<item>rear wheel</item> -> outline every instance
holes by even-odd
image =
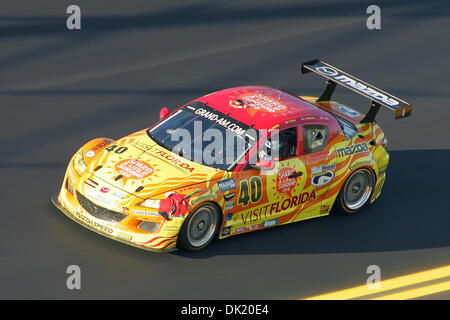
[[[196,209],[193,213],[189,215],[185,222],[184,222],[178,237],[177,248],[192,251],[197,251],[206,247],[214,238],[217,233],[219,222],[219,213],[216,206],[208,203],[203,205]]]
[[[372,173],[369,169],[363,168],[355,171],[350,175],[344,184],[338,196],[339,211],[346,214],[351,214],[355,213],[359,211],[368,204],[374,188],[374,178]]]

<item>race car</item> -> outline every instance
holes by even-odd
[[[98,138],[86,143],[73,156],[67,168],[59,194],[53,195],[52,202],[67,216],[86,227],[108,237],[137,247],[155,251],[170,251],[178,249],[197,251],[203,249],[214,239],[220,239],[248,232],[329,215],[332,209],[347,214],[354,214],[379,198],[386,177],[389,155],[386,150],[387,140],[383,131],[375,121],[375,117],[381,106],[394,111],[397,119],[410,116],[412,105],[322,61],[312,60],[301,65],[301,73],[313,72],[328,79],[321,97],[303,96],[265,86],[245,86],[217,91],[194,100],[171,112],[166,108],[161,109],[159,121],[154,125],[119,139]],[[371,100],[369,111],[365,115],[330,98],[338,84]]]

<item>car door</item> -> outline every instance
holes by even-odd
[[[280,149],[278,153],[266,154],[267,160],[273,160],[275,167],[269,170],[261,170],[253,169],[249,166],[244,170],[234,173],[233,177],[236,182],[236,194],[232,199],[227,201],[225,208],[225,217],[221,236],[224,237],[233,234],[245,232],[287,223],[303,219],[311,206],[320,206],[320,199],[316,192],[317,187],[311,185],[310,165],[319,165],[326,162],[328,152],[325,147],[319,150],[310,150],[305,153],[303,139],[303,125],[295,125],[279,130]],[[282,138],[288,136],[287,150],[281,150],[281,146],[287,141]],[[258,159],[264,157],[258,153]],[[326,142],[329,137],[325,137]]]
[[[238,214],[240,218],[239,222],[248,227],[253,229],[269,227],[286,223],[290,221],[293,214],[301,203],[307,202],[309,195],[302,192],[304,186],[306,182],[306,165],[299,157],[298,151],[300,146],[299,131],[299,126],[295,125],[278,130],[278,139],[268,139],[264,144],[268,147],[264,154],[258,154],[259,159],[264,158],[274,161],[275,167],[269,170],[252,170],[244,171],[243,175],[251,173],[253,175],[247,179],[241,179],[238,190],[238,196],[236,201]],[[254,200],[260,200],[256,203]],[[259,186],[263,186],[261,190]]]
[[[309,194],[308,201],[302,203],[297,214],[292,220],[297,221],[307,219],[316,216],[328,214],[331,209],[332,201],[323,201],[330,198],[328,192],[334,181],[337,163],[337,159],[336,154],[332,152],[332,148],[330,148],[331,142],[334,138],[336,133],[326,120],[318,121],[317,120],[304,123],[300,126],[301,142],[299,153],[299,157],[307,168],[305,173],[306,179],[303,192]]]

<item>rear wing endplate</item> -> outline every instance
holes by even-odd
[[[365,116],[361,121],[361,123],[373,122],[381,105],[393,111],[395,115],[395,119],[400,119],[410,116],[412,109],[412,105],[382,90],[359,79],[335,67],[316,59],[311,61],[306,62],[301,65],[301,74],[313,72],[328,79],[326,87],[322,94],[316,102],[329,101],[335,89],[337,84],[341,85],[371,100],[371,105],[369,110]]]

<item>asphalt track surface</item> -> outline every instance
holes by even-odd
[[[384,279],[450,264],[449,166],[450,161],[449,102],[450,3],[446,1],[377,1],[382,11],[382,30],[366,29],[366,9],[371,1],[232,1],[221,2],[193,1],[76,1],[47,0],[0,3],[0,187],[1,212],[0,235],[0,299],[94,298],[187,299],[296,299],[363,284],[367,280],[366,267],[379,265]],[[216,242],[202,252],[161,254],[143,251],[105,238],[74,223],[50,204],[50,196],[59,189],[69,157],[85,142],[96,137],[118,138],[153,124],[162,105],[172,109],[199,96],[225,88],[248,84],[267,85],[286,89],[301,94],[320,94],[324,84],[316,75],[299,75],[300,63],[317,57],[413,103],[414,109],[411,118],[396,121],[391,111],[381,110],[377,118],[388,136],[391,161],[383,193],[376,203],[357,215],[350,217],[336,215],[238,236]],[[77,3],[82,9],[82,31],[70,32],[65,27],[67,5]],[[334,98],[364,112],[369,102],[339,87]],[[66,289],[66,267],[73,264],[80,266],[82,273],[82,290]],[[442,299],[450,298],[449,292],[433,296]]]

